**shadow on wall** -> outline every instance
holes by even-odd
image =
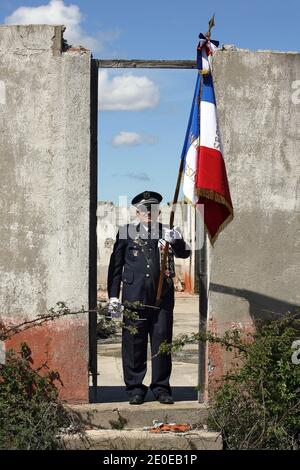
[[[272,297],[255,292],[245,289],[234,288],[218,284],[212,283],[210,285],[210,291],[218,293],[225,294],[245,299],[249,304],[249,312],[253,321],[260,319],[269,319],[274,318],[274,315],[281,315],[287,312],[292,312],[299,308],[299,305],[292,304]]]

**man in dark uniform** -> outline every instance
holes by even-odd
[[[139,220],[139,225],[129,224],[119,230],[110,261],[108,273],[108,292],[111,310],[120,308],[119,294],[122,281],[122,302],[139,302],[148,307],[142,307],[138,309],[139,318],[134,320],[124,316],[123,320],[126,327],[132,326],[137,328],[137,333],[133,334],[128,328],[123,328],[122,337],[122,354],[124,378],[127,392],[130,398],[129,404],[139,404],[143,403],[148,388],[142,383],[146,373],[148,335],[150,335],[152,363],[152,379],[150,387],[156,399],[165,404],[174,404],[169,383],[172,365],[170,354],[157,354],[160,344],[164,341],[171,343],[172,337],[174,298],[174,262],[173,257],[185,258],[189,257],[190,253],[178,229],[170,229],[158,223],[159,207],[162,197],[158,192],[146,191],[133,198],[132,203],[137,209],[136,213]],[[147,306],[155,306],[157,288],[159,280],[162,255],[165,241],[169,241],[170,245],[159,308],[151,308]]]

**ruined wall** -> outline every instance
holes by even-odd
[[[32,318],[55,305],[57,301],[65,301],[73,309],[88,307],[94,282],[93,271],[96,264],[96,254],[92,247],[96,237],[91,228],[93,213],[91,203],[95,197],[95,173],[91,137],[91,54],[83,49],[62,51],[62,27],[37,26],[0,26],[0,161],[1,183],[0,208],[0,296],[1,318],[14,323],[26,318]],[[300,304],[300,295],[298,286],[300,254],[299,243],[300,108],[299,93],[296,97],[294,85],[300,78],[300,54],[235,50],[220,50],[214,55],[213,64],[215,86],[224,151],[235,214],[234,220],[221,235],[210,255],[209,327],[220,334],[229,327],[252,328],[253,320],[267,316],[269,311],[280,314]],[[25,339],[33,350],[36,365],[47,360],[49,365],[60,371],[64,383],[63,394],[70,401],[88,401],[88,317],[82,316],[64,319],[15,337],[7,346],[16,346]],[[208,350],[208,364],[211,375],[220,375],[228,365],[228,360],[215,345]]]
[[[220,333],[231,327],[251,329],[254,319],[267,317],[270,313],[281,314],[300,304],[299,278],[300,252],[300,125],[300,101],[295,88],[296,82],[300,77],[300,54],[264,51],[232,50],[219,50],[213,58],[213,72],[223,146],[235,215],[234,220],[220,236],[211,254],[210,264],[211,274],[209,305],[211,329]],[[219,347],[211,347],[209,360],[211,373],[221,374],[229,364]]]
[[[62,26],[35,25],[31,26],[0,26],[0,82],[1,86],[0,115],[0,162],[1,184],[0,211],[0,296],[1,318],[15,323],[25,318],[33,318],[51,308],[59,301],[64,301],[72,309],[88,308],[90,263],[89,256],[90,222],[90,106],[91,56],[90,52],[71,50],[62,53]],[[33,352],[36,365],[45,360],[59,372],[64,383],[62,395],[71,401],[88,401],[88,319],[86,314],[53,322],[42,328],[29,330],[24,334],[15,336],[6,346],[16,346],[25,338]]]

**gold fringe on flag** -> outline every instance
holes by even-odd
[[[224,221],[219,227],[214,237],[212,237],[205,223],[204,225],[207,233],[211,244],[214,245],[214,244],[222,230],[232,221],[234,216],[233,212],[233,208],[229,205],[225,198],[221,195],[212,190],[204,189],[199,187],[196,192],[198,197],[205,197],[216,202],[224,205],[228,209],[229,213],[228,217]],[[192,203],[188,198],[184,197],[184,200],[191,205],[196,208],[197,204]]]
[[[214,244],[222,230],[232,221],[233,217],[233,209],[228,203],[224,197],[218,193],[215,192],[215,191],[202,188],[198,188],[196,192],[199,197],[205,197],[218,203],[222,204],[228,209],[229,213],[228,217],[225,219],[223,223],[219,226],[218,230],[214,236],[215,237],[211,237],[211,236],[205,224],[205,227],[211,243],[213,246]]]

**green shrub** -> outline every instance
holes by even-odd
[[[0,365],[0,449],[44,450],[49,449],[59,449],[64,447],[62,436],[71,432],[80,431],[79,420],[70,412],[65,409],[58,395],[58,390],[54,382],[59,380],[59,374],[50,370],[44,365],[38,369],[33,370],[31,352],[27,345],[23,342],[20,352],[16,355],[11,349],[7,354],[6,363]]]
[[[99,317],[97,323],[97,338],[102,339],[106,339],[116,335],[118,333],[118,329],[116,323],[117,322],[112,321],[112,319],[105,317]]]
[[[124,308],[120,308],[119,315],[120,316],[112,317],[109,311],[107,302],[98,301],[97,314],[98,312],[97,327],[97,339],[105,339],[113,337],[119,335],[119,338],[123,327],[128,329],[132,334],[136,334],[137,330],[134,326],[125,326],[122,317],[125,317],[134,320],[139,318],[137,310],[141,307],[142,303],[138,301],[134,302],[124,301]]]
[[[300,449],[300,365],[294,364],[292,360],[293,349],[292,344],[299,336],[299,314],[294,315],[288,314],[279,319],[262,324],[257,324],[255,333],[245,338],[235,332],[231,336],[227,331],[226,344],[227,350],[230,340],[237,351],[237,356],[242,365],[237,365],[223,378],[223,382],[216,394],[212,407],[209,425],[222,433],[225,446],[229,449]]]

